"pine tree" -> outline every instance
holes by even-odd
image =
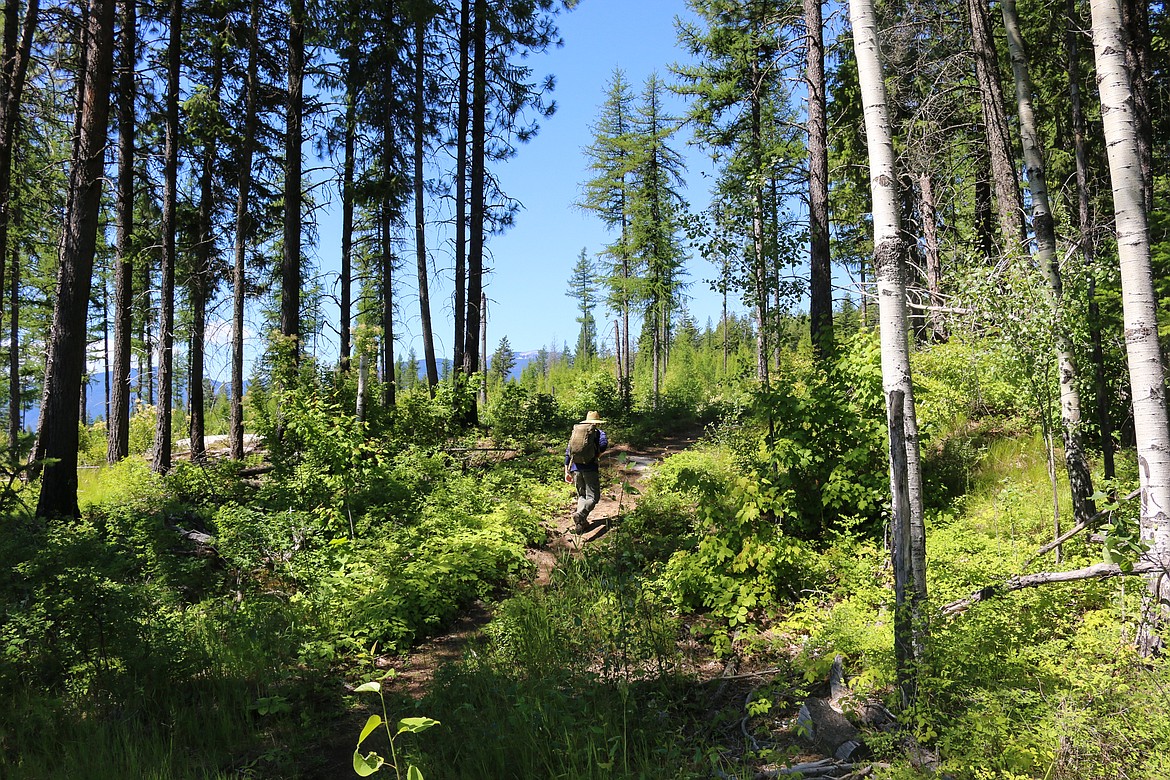
[[[579,314],[576,321],[580,324],[576,352],[579,365],[588,367],[597,353],[597,334],[593,311],[597,304],[599,287],[598,275],[594,262],[589,258],[586,248],[583,247],[573,268],[569,280],[566,296],[575,301]]]
[[[114,52],[115,0],[90,0],[85,19],[83,69],[78,75],[79,84],[76,126],[78,130],[74,145],[64,232],[60,245],[57,284],[37,444],[34,459],[44,464],[41,488],[36,511],[38,517],[66,516],[79,517],[77,487],[79,402],[85,365],[85,333],[104,173],[104,153],[107,137]]]
[[[644,330],[649,330],[652,367],[652,396],[657,407],[661,392],[661,379],[666,367],[667,351],[671,338],[672,318],[685,285],[683,274],[684,251],[680,239],[685,203],[681,195],[685,167],[681,155],[669,144],[679,122],[665,113],[663,103],[667,87],[652,73],[646,82],[637,109],[634,134],[631,145],[633,152],[632,185],[630,201],[630,252],[645,269],[639,292],[645,307]]]
[[[608,84],[606,97],[592,131],[594,140],[584,151],[592,177],[585,182],[583,196],[578,205],[598,216],[610,231],[617,229],[616,239],[604,249],[611,262],[611,270],[604,280],[608,289],[607,304],[621,319],[621,337],[616,346],[618,365],[622,367],[623,391],[628,393],[632,367],[629,332],[631,306],[636,297],[638,272],[629,244],[631,180],[633,161],[632,139],[635,119],[634,95],[622,69],[615,69]]]

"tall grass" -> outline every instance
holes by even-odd
[[[462,662],[439,671],[433,690],[419,708],[443,723],[420,740],[416,759],[428,778],[545,777],[582,778],[665,778],[709,777],[711,769],[706,747],[714,744],[710,734],[703,734],[703,716],[694,693],[694,681],[682,674],[676,641],[681,628],[643,587],[638,577],[612,552],[587,556],[583,561],[563,560],[547,589],[532,589],[503,602],[483,641]]]

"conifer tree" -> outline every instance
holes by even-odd
[[[566,296],[575,301],[579,314],[577,321],[580,325],[576,349],[577,358],[579,365],[588,367],[597,353],[597,330],[593,312],[597,302],[599,286],[598,274],[594,262],[589,258],[586,248],[583,247],[573,268],[569,280]]]
[[[632,144],[635,116],[634,96],[623,72],[619,67],[611,76],[598,118],[592,129],[593,141],[584,151],[592,177],[585,182],[579,206],[597,215],[610,231],[617,230],[617,237],[605,250],[611,264],[610,273],[605,276],[608,306],[621,318],[621,336],[616,348],[619,366],[623,366],[623,392],[627,391],[631,373],[629,326],[631,305],[635,299],[638,270],[630,249],[630,195],[633,158]]]
[[[38,517],[79,517],[77,487],[79,402],[85,365],[86,326],[101,199],[115,43],[114,36],[115,0],[90,0],[86,8],[82,64],[78,77],[77,132],[73,149],[65,226],[60,245],[56,292],[34,460],[44,464],[36,513]]]
[[[657,406],[661,391],[661,378],[666,367],[667,350],[670,342],[672,317],[685,284],[682,275],[684,253],[679,238],[685,205],[681,194],[684,166],[682,156],[669,144],[679,122],[665,113],[663,102],[666,91],[665,85],[654,73],[647,79],[638,105],[631,148],[633,152],[632,185],[630,201],[629,251],[645,269],[639,295],[644,305],[644,331],[649,330],[652,367],[652,396]]]

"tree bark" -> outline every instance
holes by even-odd
[[[899,656],[903,696],[914,696],[913,667],[921,641],[915,634],[925,629],[919,610],[926,598],[925,577],[925,536],[921,521],[921,474],[918,456],[918,438],[909,355],[904,267],[908,250],[903,241],[889,112],[877,39],[877,27],[871,0],[857,0],[849,5],[864,111],[873,207],[874,253],[879,308],[883,385],[887,406],[887,418],[891,433],[891,489],[897,526],[894,530],[895,561],[902,587],[895,590],[896,608],[908,619],[895,621],[895,646]],[[906,557],[897,556],[899,547],[907,552]]]
[[[112,464],[128,456],[130,401],[131,337],[133,302],[133,259],[131,252],[134,211],[134,181],[135,127],[134,103],[136,92],[137,37],[136,32],[136,0],[122,0],[122,69],[118,95],[119,163],[117,198],[116,273],[115,277],[113,382],[108,429],[107,461]]]
[[[9,409],[8,432],[9,456],[14,464],[20,461],[20,435],[22,428],[22,400],[20,374],[20,288],[21,272],[18,252],[13,250],[11,268],[10,308],[9,381]]]
[[[1080,35],[1081,26],[1075,0],[1066,0],[1066,47],[1071,120],[1075,157],[1078,227],[1077,244],[1086,267],[1090,270],[1087,294],[1089,301],[1089,323],[1096,402],[1096,415],[1100,437],[1099,443],[1102,453],[1102,467],[1105,480],[1112,480],[1115,473],[1111,418],[1109,412],[1109,399],[1105,371],[1099,305],[1097,300],[1094,268],[1096,264],[1096,254],[1091,223],[1090,196],[1088,178],[1088,159],[1086,122],[1081,100]]]
[[[199,178],[198,242],[193,253],[194,266],[188,279],[192,321],[190,340],[188,383],[190,458],[194,463],[206,459],[205,432],[206,419],[205,372],[207,305],[213,289],[212,274],[212,258],[215,247],[213,228],[215,202],[213,179],[218,157],[217,137],[213,132],[204,142],[202,168]],[[209,97],[212,103],[218,106],[221,97],[223,68],[223,45],[219,39],[212,43],[212,67]],[[226,18],[221,21],[226,26]]]
[[[288,67],[288,99],[285,136],[284,241],[281,268],[281,334],[293,342],[294,360],[298,360],[303,346],[300,342],[301,232],[303,114],[304,109],[303,86],[305,59],[304,36],[305,7],[304,0],[290,0]]]
[[[43,464],[43,473],[36,513],[38,517],[79,517],[77,488],[79,402],[86,355],[86,326],[100,209],[113,63],[115,0],[90,0],[86,17],[85,50],[78,101],[76,126],[79,132],[75,141],[66,210],[66,219],[60,245],[55,302],[49,339],[46,372],[34,459]]]
[[[471,30],[470,12],[471,0],[462,0],[460,7],[459,42],[458,102],[456,123],[455,240],[454,297],[454,336],[452,369],[458,386],[460,374],[464,372],[464,347],[466,339],[466,278],[467,222],[468,141],[470,108]]]
[[[470,374],[477,370],[480,360],[479,330],[481,317],[480,302],[483,292],[482,286],[485,219],[485,177],[487,86],[487,0],[475,0],[474,4],[471,126],[470,213],[468,259],[466,334],[464,358],[465,373]],[[478,409],[473,406],[466,410],[465,421],[471,425],[478,422]]]
[[[1017,590],[1054,583],[1150,574],[1165,576],[1170,573],[1167,563],[1155,560],[1141,560],[1134,564],[1132,568],[1124,569],[1119,564],[1101,563],[1075,570],[1060,572],[1046,572],[1013,576],[1004,583],[985,587],[964,598],[950,602],[941,608],[941,614],[945,616],[954,616],[964,612],[976,603],[989,600]]]
[[[246,252],[251,226],[249,203],[251,193],[254,146],[258,123],[257,100],[260,14],[260,0],[251,0],[248,33],[248,56],[245,88],[244,129],[241,148],[235,219],[235,237],[233,273],[231,388],[229,434],[231,457],[236,460],[244,459],[244,445],[243,397],[244,391],[244,323],[247,277],[246,272]]]
[[[415,81],[414,132],[414,181],[416,258],[421,327],[429,394],[434,398],[434,389],[439,381],[432,329],[430,305],[425,233],[424,196],[425,77],[426,59],[425,47],[427,20],[422,11],[418,11],[419,16],[415,24]]]
[[[1081,440],[1081,404],[1077,381],[1077,369],[1064,314],[1062,280],[1056,248],[1056,235],[1048,191],[1045,161],[1034,113],[1032,98],[1033,89],[1027,53],[1020,28],[1015,0],[1000,0],[1014,78],[1027,181],[1030,192],[1036,264],[1047,271],[1048,292],[1055,318],[1054,329],[1061,411],[1061,426],[1067,472],[1069,477],[1075,523],[1087,522],[1096,512],[1090,470]]]
[[[1104,129],[1114,201],[1115,226],[1121,271],[1124,322],[1141,490],[1140,521],[1143,539],[1150,543],[1152,557],[1165,561],[1170,558],[1170,429],[1166,410],[1164,367],[1157,331],[1157,303],[1154,290],[1149,235],[1138,140],[1139,130],[1129,73],[1126,67],[1121,13],[1116,0],[1091,0],[1093,38]],[[1156,576],[1150,582],[1153,597],[1162,605],[1170,598],[1170,578]],[[1158,635],[1165,618],[1164,613],[1158,625],[1139,639],[1144,651],[1153,653],[1163,642]]]
[[[769,324],[768,307],[768,277],[764,244],[764,222],[763,187],[757,176],[753,176],[750,185],[751,194],[753,271],[755,288],[756,317],[759,330],[756,349],[757,369],[757,378],[767,389],[769,380],[768,339]],[[761,166],[762,150],[762,109],[759,96],[754,90],[750,102],[750,141],[752,148],[750,152],[757,172]],[[751,76],[753,85],[759,84],[759,64],[754,56],[751,65]]]
[[[357,123],[357,105],[359,85],[358,68],[359,49],[356,43],[351,42],[347,45],[344,57],[346,91],[344,139],[344,158],[341,191],[342,207],[340,274],[339,351],[339,363],[342,371],[349,371],[351,354],[352,286],[352,252],[354,217],[354,180],[356,163],[355,158]]]
[[[0,280],[5,278],[4,263],[8,256],[9,230],[12,213],[12,154],[15,142],[23,92],[26,81],[32,41],[35,32],[40,0],[28,0],[22,25],[18,23],[19,0],[6,0],[3,12],[3,42],[0,51]]]
[[[981,105],[989,149],[996,206],[1002,235],[1009,251],[1020,246],[1024,238],[1024,227],[1021,215],[1021,198],[1008,124],[1004,107],[1005,103],[989,12],[988,0],[967,0],[977,81],[981,95]]]
[[[833,343],[832,278],[829,235],[829,183],[827,137],[826,85],[824,67],[824,51],[821,0],[803,0],[806,41],[806,80],[808,92],[808,118],[810,265],[810,329],[813,348],[822,357],[832,353]]]
[[[164,188],[162,221],[163,249],[160,267],[161,278],[158,341],[158,411],[154,444],[153,471],[165,474],[171,468],[174,314],[175,274],[177,253],[176,248],[176,231],[180,66],[181,58],[182,0],[171,0],[167,62],[167,91],[165,113],[166,136],[164,154]]]
[[[928,324],[931,340],[935,342],[944,342],[947,338],[946,326],[941,310],[944,306],[941,290],[941,257],[938,234],[936,204],[932,177],[928,171],[918,173],[919,207],[922,224],[926,279],[930,308],[927,314]]]
[[[1151,41],[1148,0],[1121,0],[1121,12],[1126,44],[1125,55],[1126,64],[1129,70],[1134,104],[1134,117],[1136,122],[1138,154],[1142,176],[1142,188],[1147,214],[1153,209],[1153,128],[1150,83],[1153,76]]]

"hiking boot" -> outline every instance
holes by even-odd
[[[581,534],[585,533],[588,529],[588,524],[584,521],[579,520],[574,517],[574,526],[577,533]]]

